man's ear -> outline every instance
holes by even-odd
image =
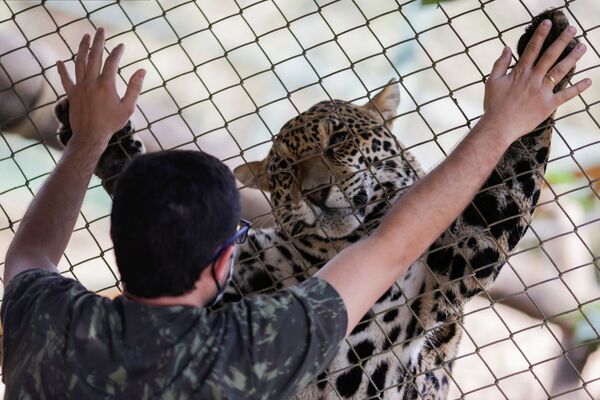
[[[400,103],[400,95],[398,83],[393,83],[394,79],[393,79],[388,82],[388,84],[367,103],[363,107],[370,112],[378,119],[386,123],[387,128],[391,128],[393,123],[393,119],[397,114],[397,109]]]
[[[231,258],[235,249],[235,245],[230,245],[227,249],[223,250],[220,256],[215,263],[215,273],[217,278],[221,284],[226,283],[226,280],[229,274]]]
[[[234,174],[238,181],[240,181],[245,186],[259,189],[268,192],[268,177],[266,165],[266,157],[264,160],[251,162],[239,166],[234,169]]]

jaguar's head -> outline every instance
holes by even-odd
[[[274,140],[268,156],[262,161],[250,162],[235,169],[235,176],[244,185],[269,192],[275,217],[281,227],[293,236],[307,232],[331,239],[346,238],[377,212],[386,206],[386,200],[399,189],[414,181],[419,168],[410,155],[404,152],[390,131],[400,99],[398,85],[390,83],[363,106],[339,100],[321,102],[286,123]]]

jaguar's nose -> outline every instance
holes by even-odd
[[[326,208],[325,204],[331,188],[329,185],[324,187],[316,188],[314,189],[306,190],[304,196],[312,203],[322,208]]]

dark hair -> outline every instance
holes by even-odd
[[[177,150],[137,156],[118,178],[113,201],[111,220],[111,232],[117,264],[125,289],[133,295],[149,298],[182,295],[192,290],[202,271],[208,264],[216,248],[233,234],[240,217],[239,195],[232,172],[217,158],[202,152]]]

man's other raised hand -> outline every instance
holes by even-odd
[[[561,105],[589,88],[592,83],[590,79],[584,79],[569,87],[554,93],[555,84],[562,80],[586,51],[585,45],[579,43],[561,62],[555,63],[577,32],[574,26],[568,26],[546,51],[538,58],[544,42],[550,31],[552,24],[550,20],[545,20],[539,25],[527,46],[521,58],[511,71],[507,73],[511,59],[510,48],[505,48],[501,56],[495,63],[489,77],[486,82],[484,104],[484,114],[481,121],[487,121],[487,127],[499,132],[511,142],[530,132]]]
[[[73,137],[69,145],[106,146],[113,133],[123,128],[132,114],[142,89],[143,80],[146,73],[145,69],[139,69],[131,76],[125,93],[122,99],[118,94],[116,86],[116,79],[119,62],[124,50],[124,44],[119,44],[111,52],[102,66],[103,51],[105,43],[104,28],[99,28],[96,32],[90,49],[90,35],[84,35],[79,45],[78,52],[75,59],[75,83],[71,78],[62,60],[57,62],[57,68],[70,105],[70,122],[73,132]]]

